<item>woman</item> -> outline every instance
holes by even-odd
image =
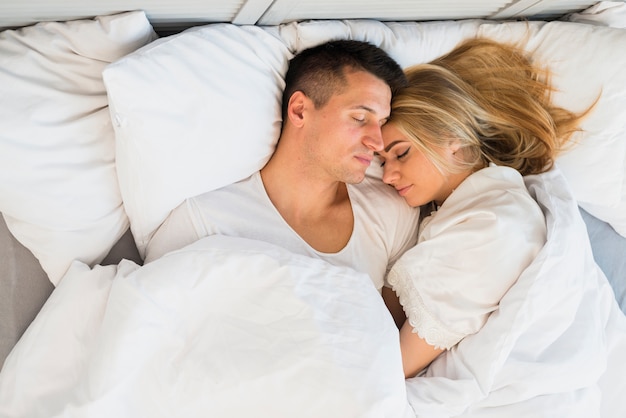
[[[425,216],[420,225],[417,245],[402,256],[387,275],[388,287],[384,289],[385,300],[399,328],[404,371],[407,377],[415,376],[442,352],[453,347],[465,337],[479,331],[504,295],[534,258],[546,241],[545,219],[540,208],[524,186],[523,176],[547,171],[577,128],[583,114],[575,114],[551,104],[549,74],[535,66],[521,49],[483,39],[474,39],[465,42],[450,53],[428,64],[418,65],[406,70],[410,85],[394,96],[390,121],[383,127],[384,150],[378,154],[384,168],[383,181],[397,189],[411,207],[421,207]]]

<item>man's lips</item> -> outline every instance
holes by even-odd
[[[373,158],[372,156],[364,155],[359,155],[355,157],[358,160],[363,164],[367,166],[369,166],[370,165]]]

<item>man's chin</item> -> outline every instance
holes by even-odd
[[[357,174],[350,176],[350,178],[345,180],[344,182],[347,184],[357,184],[361,183],[364,179],[366,174],[364,173],[357,175]]]

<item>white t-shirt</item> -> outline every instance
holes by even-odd
[[[500,300],[534,258],[546,242],[546,223],[541,209],[528,193],[521,175],[513,168],[492,166],[470,175],[446,200],[440,208],[422,221],[416,246],[405,253],[392,268],[387,279],[398,295],[413,330],[430,344],[442,348],[450,348],[466,336],[481,330],[491,312],[497,309]]]
[[[419,210],[408,206],[404,200],[398,196],[394,190],[377,179],[366,176],[365,180],[359,184],[347,186],[354,215],[354,226],[352,235],[346,246],[338,253],[322,253],[312,248],[288,225],[273,205],[265,190],[260,174],[257,172],[248,178],[234,184],[188,199],[172,211],[147,245],[146,254],[146,263],[156,259],[168,252],[181,248],[203,237],[216,234],[256,239],[284,247],[296,253],[323,259],[334,265],[347,266],[368,274],[379,291],[383,285],[385,276],[391,265],[399,256],[416,243]]]

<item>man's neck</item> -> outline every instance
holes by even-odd
[[[267,194],[274,205],[283,216],[299,218],[314,219],[326,216],[326,214],[349,199],[345,183],[332,180],[313,170],[309,170],[306,166],[295,164],[291,161],[283,161],[279,158],[272,158],[261,171],[261,177]]]
[[[345,183],[329,181],[324,181],[308,172],[301,167],[273,158],[261,171],[261,178],[268,196],[283,218],[297,234],[315,250],[326,253],[336,253],[343,249],[349,241],[354,227],[354,215]]]

